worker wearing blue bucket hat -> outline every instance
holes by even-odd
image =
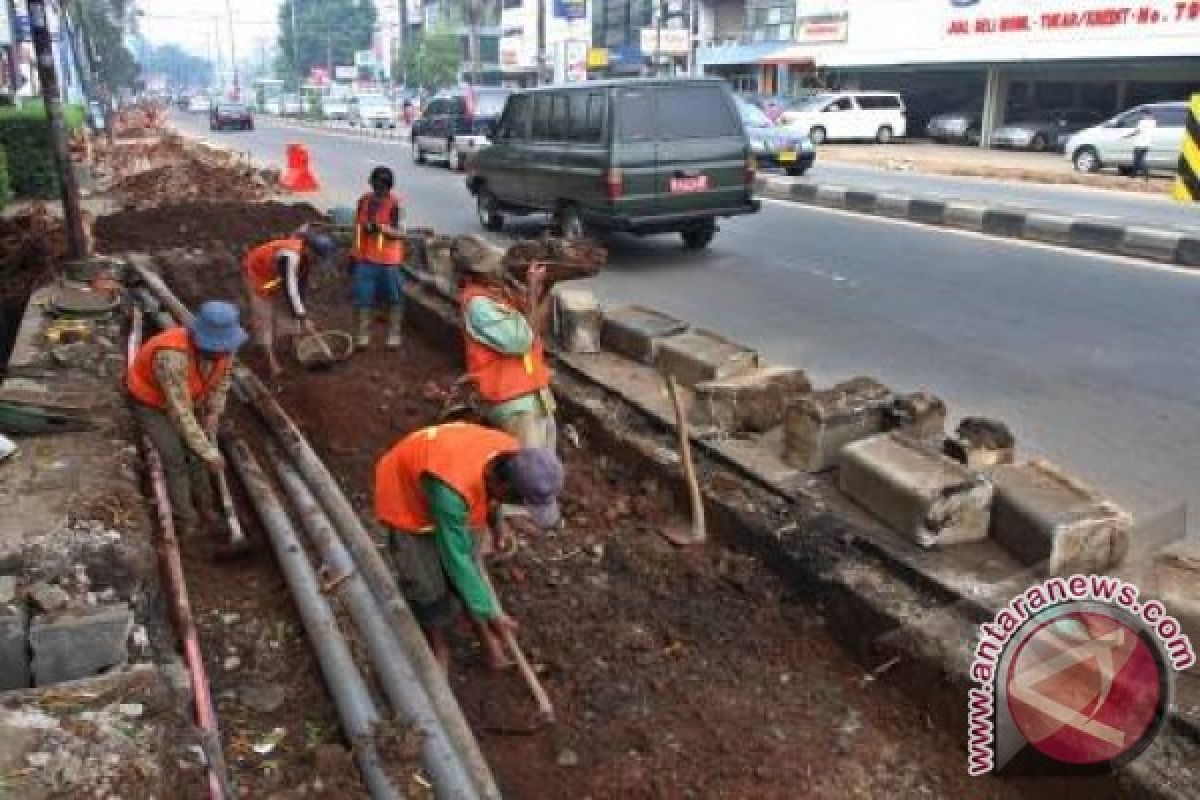
[[[127,372],[126,383],[139,422],[156,447],[162,461],[171,505],[181,536],[194,532],[200,521],[193,494],[199,499],[206,520],[215,520],[210,483],[204,469],[221,472],[225,463],[216,444],[216,432],[230,389],[232,357],[248,338],[235,305],[221,301],[206,301],[187,327],[172,327],[143,342]]]

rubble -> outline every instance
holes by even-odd
[[[885,424],[885,412],[891,405],[893,395],[887,387],[869,378],[859,377],[801,398],[787,408],[784,421],[784,459],[789,465],[813,473],[829,469],[836,465],[842,447],[850,443],[883,432]]]
[[[93,676],[103,671],[125,664],[128,659],[127,644],[134,622],[132,610],[126,604],[79,611],[67,611],[56,615],[34,617],[29,624],[29,643],[32,654],[32,671],[35,685],[42,686]]]

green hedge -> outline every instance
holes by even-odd
[[[12,192],[6,154],[4,148],[0,145],[0,210],[12,199]]]
[[[8,165],[8,180],[11,192],[20,197],[54,198],[59,190],[51,152],[44,108],[40,102],[17,108],[0,108],[0,139],[6,152]],[[79,106],[64,106],[64,116],[68,129],[75,130],[83,125],[85,111]]]

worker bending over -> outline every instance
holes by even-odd
[[[395,178],[391,169],[378,165],[371,171],[369,179],[371,191],[361,196],[356,207],[353,251],[354,263],[352,281],[356,320],[355,347],[361,349],[369,346],[372,317],[378,305],[385,305],[389,312],[388,332],[385,345],[392,350],[402,345],[404,304],[401,268],[404,260],[403,232],[400,227],[402,214],[398,198],[392,192]]]

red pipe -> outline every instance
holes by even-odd
[[[142,445],[150,475],[161,534],[157,549],[167,578],[168,589],[183,643],[186,664],[190,675],[197,721],[204,738],[203,747],[208,765],[208,793],[211,800],[224,800],[230,796],[225,777],[226,771],[216,714],[189,599],[160,458],[149,437],[143,434]],[[132,365],[142,337],[143,319],[141,309],[135,306],[127,353],[128,365]]]

